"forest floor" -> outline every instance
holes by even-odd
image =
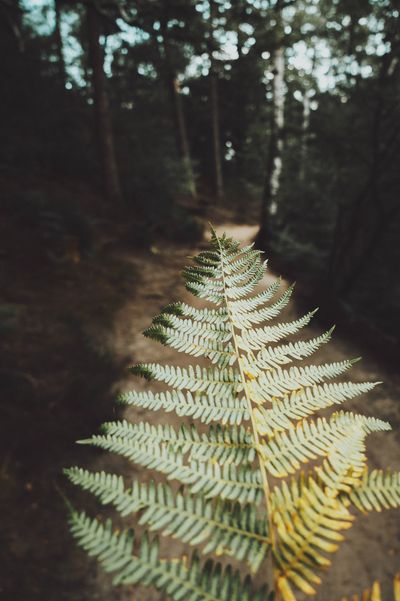
[[[41,273],[30,272],[22,251],[15,271],[3,270],[4,316],[2,362],[2,420],[0,476],[1,545],[0,550],[0,598],[8,601],[154,601],[164,599],[159,594],[140,589],[112,589],[110,576],[104,575],[73,543],[67,529],[65,505],[60,490],[76,505],[97,512],[96,506],[89,497],[72,489],[60,474],[62,467],[76,464],[125,474],[145,476],[118,457],[75,445],[74,441],[95,432],[100,422],[116,418],[113,400],[118,392],[148,386],[128,375],[125,367],[136,362],[190,363],[189,359],[143,337],[141,333],[162,306],[174,300],[189,298],[180,278],[180,271],[197,249],[163,244],[145,251],[121,247],[108,241],[92,261],[51,267]],[[359,592],[375,578],[381,579],[387,592],[392,577],[400,567],[400,521],[396,512],[389,511],[360,518],[335,557],[318,595],[320,601],[330,601]],[[324,362],[365,355],[353,369],[352,379],[385,382],[368,396],[346,406],[390,421],[395,431],[369,438],[369,455],[372,466],[400,468],[400,375],[387,370],[378,359],[343,337],[339,323],[333,342],[322,347],[318,361]],[[172,415],[130,409],[123,413],[130,419],[177,424],[179,420]],[[227,222],[218,224],[218,229],[246,242],[255,234],[254,227]],[[179,544],[168,544],[168,553],[179,553]],[[296,305],[285,314],[285,318],[296,314]],[[17,278],[23,271],[26,279]],[[315,324],[313,334],[320,330]]]

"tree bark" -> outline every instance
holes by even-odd
[[[283,135],[284,121],[285,85],[285,53],[282,42],[279,38],[272,53],[273,72],[274,76],[272,84],[272,111],[270,139],[263,196],[262,198],[260,231],[257,237],[258,244],[268,249],[271,232],[271,221],[278,211],[278,197],[282,168]],[[281,27],[278,27],[278,36],[281,37],[280,32]]]
[[[66,67],[65,62],[63,48],[63,44],[61,28],[61,9],[60,0],[54,0],[55,20],[55,26],[54,33],[56,45],[58,62],[59,73],[59,77],[61,85],[65,89],[67,81]]]
[[[121,188],[117,166],[111,120],[104,68],[104,52],[100,42],[101,29],[99,15],[95,5],[91,1],[87,5],[88,42],[89,46],[89,59],[92,72],[93,93],[96,121],[97,144],[100,163],[102,167],[105,190],[108,201],[113,202],[120,202],[122,198]]]
[[[311,90],[307,87],[303,92],[303,105],[301,145],[300,152],[300,161],[299,178],[300,182],[304,182],[306,178],[307,168],[308,141],[309,137],[310,116],[311,112],[310,108],[311,100]]]
[[[174,73],[169,82],[174,109],[176,133],[177,133],[177,139],[178,151],[182,161],[188,183],[191,196],[196,197],[196,185],[193,171],[185,117],[180,89],[180,84],[178,79]]]
[[[311,111],[312,88],[317,59],[317,50],[314,48],[309,82],[306,81],[303,90],[303,104],[302,129],[300,155],[299,177],[300,182],[304,182],[307,176],[308,158],[309,135]]]
[[[164,13],[161,17],[160,22],[161,26],[160,31],[162,38],[162,44],[164,53],[166,81],[171,101],[176,141],[177,150],[182,162],[191,197],[196,197],[196,184],[193,170],[185,117],[179,81],[173,65],[168,30],[168,17],[167,12],[168,6],[165,2],[164,9]]]
[[[224,189],[222,163],[220,132],[219,104],[218,93],[218,77],[215,66],[215,61],[213,55],[214,26],[215,10],[216,6],[214,0],[209,0],[210,20],[209,43],[209,52],[210,70],[209,74],[210,86],[211,116],[214,159],[215,192],[218,199],[223,199],[224,195]]]

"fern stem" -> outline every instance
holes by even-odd
[[[265,500],[268,525],[268,534],[271,546],[270,565],[269,565],[275,594],[274,598],[279,599],[279,592],[276,584],[273,563],[273,555],[276,545],[276,539],[273,521],[272,520],[271,490],[265,465],[265,455],[261,445],[253,412],[253,407],[249,391],[247,385],[247,378],[242,364],[240,352],[237,342],[234,321],[230,305],[226,291],[227,286],[225,277],[223,251],[220,241],[217,235],[215,234],[219,249],[221,258],[223,290],[224,300],[228,314],[234,348],[247,404],[250,417],[253,438],[259,463]]]

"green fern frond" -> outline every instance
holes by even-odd
[[[253,312],[257,307],[261,307],[265,305],[275,294],[278,290],[281,284],[281,280],[279,279],[274,282],[265,290],[252,297],[242,300],[232,301],[230,304],[232,311],[240,314]]]
[[[184,389],[193,392],[201,392],[213,395],[226,395],[235,396],[243,387],[238,370],[231,368],[220,369],[218,368],[203,368],[199,366],[190,366],[187,369],[173,366],[166,366],[159,364],[139,364],[130,368],[131,373],[142,376],[150,380],[157,380],[165,383],[170,386],[180,390]]]
[[[237,338],[239,348],[249,352],[262,349],[267,344],[278,342],[290,335],[296,334],[298,332],[310,322],[317,309],[300,318],[291,322],[283,323],[273,326],[266,326],[266,327],[243,331]]]
[[[197,277],[188,278],[187,276],[185,286],[187,290],[197,297],[211,302],[217,305],[222,305],[224,298],[223,284],[218,280],[210,280],[203,282],[203,278]]]
[[[223,499],[237,501],[243,504],[260,501],[262,494],[261,480],[259,471],[243,466],[237,467],[230,463],[221,464],[213,462],[193,460],[186,464],[183,452],[174,452],[154,441],[145,445],[132,439],[109,435],[96,435],[89,439],[81,441],[81,444],[89,444],[114,453],[122,455],[134,463],[166,475],[170,479],[189,485],[192,494],[200,493],[209,498],[219,496]]]
[[[133,424],[125,420],[121,422],[111,422],[103,424],[102,429],[104,434],[130,441],[138,445],[157,443],[167,443],[170,449],[188,454],[189,458],[203,460],[215,460],[221,463],[232,463],[236,464],[251,463],[255,457],[255,449],[251,435],[242,427],[223,427],[219,425],[210,427],[207,432],[199,433],[193,424],[189,427],[182,425],[177,432],[172,426],[166,425],[154,426],[148,423],[142,423]]]
[[[278,316],[281,312],[289,303],[294,287],[294,285],[284,292],[280,299],[270,306],[265,306],[260,309],[249,312],[245,310],[240,310],[240,308],[232,308],[232,317],[234,322],[237,327],[246,328],[251,328],[253,324],[259,324],[263,322],[268,321]]]
[[[227,340],[228,336],[216,336],[204,334],[201,336],[190,333],[180,333],[173,329],[160,326],[154,326],[147,329],[144,333],[145,336],[162,343],[163,345],[172,347],[178,351],[186,353],[196,357],[203,356],[222,367],[226,367],[235,362],[235,356],[233,346],[224,344]]]
[[[225,281],[231,292],[235,289],[235,294],[230,297],[232,298],[240,298],[248,294],[247,290],[251,291],[254,287],[261,280],[265,273],[266,263],[259,261],[254,261],[251,265],[251,259],[246,258],[245,270],[237,272],[237,265],[235,269],[234,263],[230,265],[230,272],[232,275],[226,275]]]
[[[230,277],[229,274],[240,273],[246,273],[254,265],[260,265],[262,253],[258,250],[253,248],[253,246],[249,246],[242,249],[242,254],[240,258],[234,259],[230,259],[226,265],[225,270],[228,275],[227,277]],[[229,284],[238,282],[236,281],[229,280]],[[263,265],[266,266],[266,260]]]
[[[322,385],[307,388],[297,391],[285,396],[282,400],[274,402],[272,409],[265,409],[261,407],[256,408],[254,412],[258,431],[261,435],[272,436],[277,432],[291,428],[294,423],[321,410],[332,406],[336,404],[340,404],[359,395],[370,391],[381,382],[367,382],[361,383],[346,382],[342,383],[326,383]]]
[[[294,358],[296,360],[301,360],[310,356],[318,350],[321,346],[329,341],[334,328],[319,336],[307,341],[300,341],[284,345],[264,348],[258,353],[256,358],[252,356],[244,358],[244,363],[248,370],[252,371],[256,377],[265,370],[273,369],[281,365],[290,364]]]
[[[221,366],[226,366],[235,361],[234,349],[232,344],[227,344],[232,338],[232,333],[229,327],[224,323],[213,324],[204,323],[199,320],[185,319],[172,315],[162,313],[152,320],[154,325],[144,331],[145,336],[156,340],[181,352],[185,352],[194,356],[204,356],[210,359],[213,363],[217,363]]]
[[[71,482],[98,496],[103,504],[113,504],[123,517],[140,511],[141,515],[138,523],[149,527],[151,531],[161,531],[164,536],[172,536],[192,546],[202,545],[201,552],[205,554],[214,552],[218,555],[226,554],[248,563],[254,573],[265,559],[269,546],[265,521],[257,518],[254,505],[242,505],[212,500],[175,493],[169,485],[163,484],[133,482],[131,488],[126,489],[122,477],[102,472],[93,473],[79,468],[64,470]]]
[[[200,393],[192,394],[173,390],[160,393],[130,391],[130,392],[119,395],[118,400],[120,404],[133,406],[145,409],[156,411],[161,409],[167,412],[175,411],[178,416],[189,416],[204,423],[209,423],[213,421],[217,421],[225,424],[238,425],[249,419],[249,415],[247,403],[244,398],[227,398],[206,396]]]
[[[264,373],[255,380],[251,381],[248,386],[252,400],[258,404],[262,404],[266,402],[272,402],[294,391],[320,383],[325,380],[337,377],[350,369],[353,363],[352,361],[343,361],[334,363],[301,367],[292,367],[288,370],[284,370],[280,367],[277,367]]]
[[[95,519],[91,520],[86,514],[73,512],[70,517],[71,532],[79,544],[89,555],[98,559],[106,572],[117,572],[113,580],[115,584],[134,584],[139,582],[145,586],[152,586],[165,592],[173,601],[180,601],[184,598],[192,601],[199,599],[206,601],[263,601],[266,596],[265,588],[255,592],[249,577],[242,581],[238,572],[229,567],[223,570],[220,564],[216,564],[209,560],[202,566],[197,556],[193,556],[190,562],[180,559],[160,559],[157,539],[150,542],[146,534],[142,537],[139,551],[134,555],[134,536],[131,531],[113,532],[111,521],[107,521],[104,525]]]
[[[204,308],[200,309],[180,302],[170,304],[163,308],[161,315],[170,315],[193,318],[193,320],[206,323],[210,325],[223,325],[228,321],[229,317],[225,307],[217,309]]]
[[[229,325],[225,322],[215,324],[202,321],[200,319],[194,320],[187,318],[184,319],[179,316],[164,314],[162,313],[153,319],[153,324],[160,324],[166,327],[177,329],[182,333],[188,333],[201,336],[208,336],[215,340],[221,340],[223,343],[229,341],[232,337],[232,333]]]
[[[387,422],[341,410],[321,418],[318,413],[374,389],[377,383],[334,382],[353,366],[354,361],[303,364],[331,339],[332,329],[311,339],[290,339],[310,323],[315,310],[291,322],[279,319],[291,297],[293,286],[277,296],[281,280],[260,291],[266,264],[252,245],[241,248],[238,242],[212,232],[210,250],[202,251],[182,273],[188,290],[210,304],[205,307],[176,302],[166,306],[145,331],[145,335],[185,354],[206,359],[208,363],[185,367],[144,362],[131,368],[132,373],[163,384],[161,391],[131,391],[120,396],[119,403],[142,410],[171,412],[212,426],[182,425],[179,429],[167,424],[131,423],[124,420],[104,424],[102,433],[82,442],[118,454],[151,471],[157,482],[143,483],[135,480],[129,489],[118,475],[72,468],[66,472],[72,482],[97,496],[102,503],[110,503],[123,516],[137,514],[138,524],[214,556],[226,555],[237,561],[244,561],[249,571],[273,575],[275,594],[284,601],[295,601],[294,588],[313,595],[320,580],[320,570],[330,564],[329,555],[336,551],[355,518],[350,510],[371,511],[400,505],[400,476],[398,472],[366,471],[366,435],[391,429]],[[150,543],[145,535],[137,551],[130,533],[114,534],[110,525],[106,526],[74,512],[71,519],[72,531],[84,548],[99,558],[107,570],[116,572],[116,582],[149,584],[164,591],[173,601],[265,601],[265,590],[254,592],[249,578],[241,581],[231,568],[208,562],[202,565],[195,554],[192,561],[159,559],[157,541]],[[311,461],[308,476],[298,471]],[[282,479],[272,491],[270,477]]]

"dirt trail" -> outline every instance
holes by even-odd
[[[141,274],[142,281],[135,298],[120,309],[116,316],[110,351],[123,359],[128,355],[132,363],[150,361],[183,364],[192,362],[190,358],[146,339],[140,334],[163,305],[174,300],[193,298],[185,291],[180,278],[180,271],[187,262],[187,249],[163,248],[151,254],[130,255],[125,257]],[[399,513],[388,511],[359,518],[333,561],[332,567],[319,591],[318,599],[324,601],[339,599],[344,595],[350,596],[371,584],[373,578],[380,578],[387,592],[391,578],[400,567],[400,526]],[[352,380],[381,380],[386,382],[370,395],[347,404],[347,408],[361,411],[390,421],[395,429],[392,433],[370,436],[368,448],[371,465],[375,467],[389,466],[400,470],[400,377],[389,374],[372,358],[366,357],[352,369]],[[140,589],[111,591],[109,578],[97,571],[93,577],[97,582],[99,593],[95,598],[131,601],[154,601],[164,598],[158,594]],[[340,338],[340,323],[332,342],[322,347],[318,360],[322,363],[360,355],[364,352],[355,345],[351,347]],[[136,411],[131,409],[125,412],[126,417],[135,421],[145,420],[154,423],[165,422],[177,424],[179,420],[172,414],[155,413],[147,411]],[[255,232],[253,227],[226,223],[218,227],[218,232],[226,231],[230,235],[245,242],[249,241]],[[95,468],[127,473],[127,468],[120,458],[104,454],[96,462]],[[149,386],[145,383],[125,375],[115,385],[115,392]],[[285,313],[285,319],[297,315],[295,305]],[[179,551],[178,546],[173,543],[168,546],[172,552]],[[263,285],[275,277],[269,273]],[[314,325],[311,334],[315,334],[320,330]]]

